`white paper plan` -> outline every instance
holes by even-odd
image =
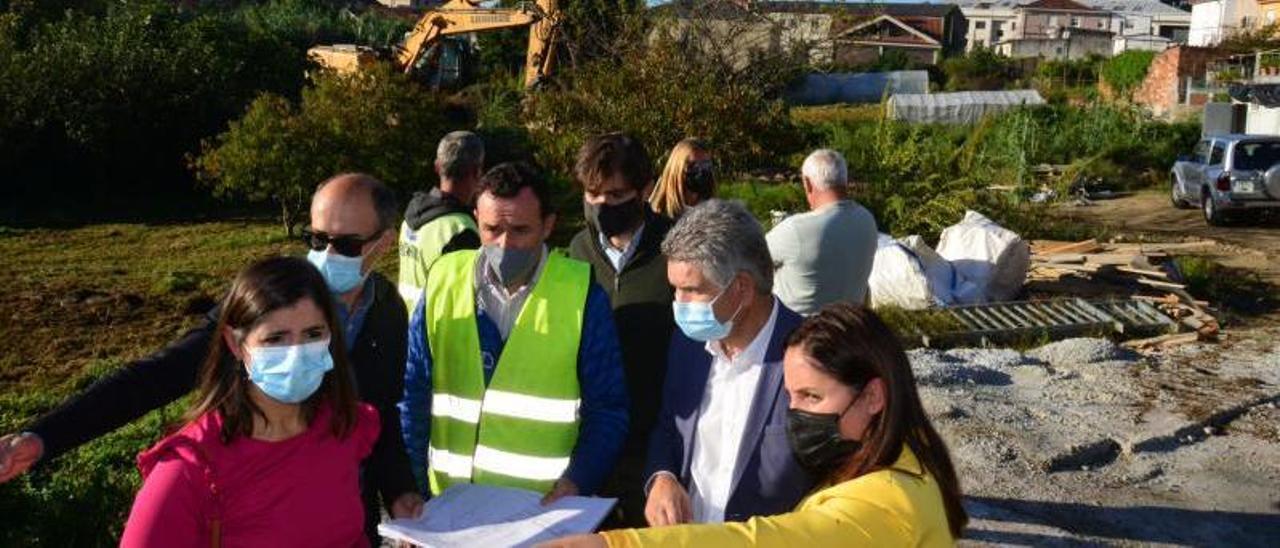
[[[569,535],[593,532],[615,504],[617,499],[585,497],[564,497],[547,506],[540,505],[542,494],[520,489],[470,484],[459,484],[451,487],[427,503],[420,517],[415,519],[395,519],[378,525],[379,534],[390,539],[407,541],[422,546],[436,548],[481,546],[488,548],[527,546]]]

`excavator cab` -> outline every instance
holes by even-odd
[[[457,36],[449,36],[441,39],[431,45],[428,49],[414,64],[409,73],[413,79],[433,89],[457,89],[472,81],[474,51],[467,37]]]

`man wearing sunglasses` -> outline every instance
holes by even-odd
[[[382,425],[378,442],[362,467],[362,485],[366,517],[366,531],[374,546],[381,544],[375,529],[380,516],[379,499],[394,518],[414,516],[422,505],[403,444],[397,404],[402,394],[406,351],[407,313],[394,285],[371,268],[395,243],[395,222],[399,212],[394,193],[375,178],[362,174],[341,174],[322,183],[312,198],[310,226],[302,232],[309,249],[308,258],[322,273],[332,292],[361,400],[378,408]],[[195,387],[199,365],[204,362],[216,329],[217,307],[199,325],[161,351],[128,364],[89,387],[31,425],[25,432],[0,437],[0,483],[10,480],[38,462],[44,462],[114,430],[189,393]]]

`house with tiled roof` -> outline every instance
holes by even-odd
[[[1025,39],[1032,38],[1054,38],[1060,36],[1063,31],[1069,29],[1081,29],[1111,33],[1112,14],[1106,11],[1092,8],[1072,0],[1038,0],[1021,6],[1016,10],[1015,25],[1016,37]]]
[[[941,61],[944,56],[963,52],[965,25],[963,13],[955,5],[927,3],[880,3],[724,0],[678,0],[653,9],[656,15],[674,16],[675,22],[661,22],[659,31],[680,34],[697,27],[723,37],[726,45],[738,51],[803,47],[810,52],[810,61],[819,64],[830,63],[836,66],[851,66],[875,62],[881,55],[898,53],[918,63],[931,64]]]
[[[1187,43],[1190,32],[1192,14],[1188,11],[1157,0],[1072,0],[1079,6],[1111,14],[1109,31],[1113,32],[1113,53],[1136,49],[1150,49],[1161,50],[1172,45]],[[949,0],[961,8],[967,20],[966,51],[980,47],[993,48],[998,43],[1020,36],[1026,25],[1017,19],[1034,0]],[[1042,5],[1037,10],[1040,14],[1058,12],[1060,27],[1069,27],[1072,14],[1084,20],[1076,27],[1097,30],[1097,20],[1076,7],[1056,4]]]

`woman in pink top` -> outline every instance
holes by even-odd
[[[254,263],[238,276],[221,307],[218,331],[221,336],[203,367],[195,404],[184,427],[138,457],[144,483],[135,500],[120,543],[125,547],[234,546],[366,546],[357,465],[371,450],[380,428],[375,409],[357,401],[339,328],[324,279],[306,260],[281,256]]]

